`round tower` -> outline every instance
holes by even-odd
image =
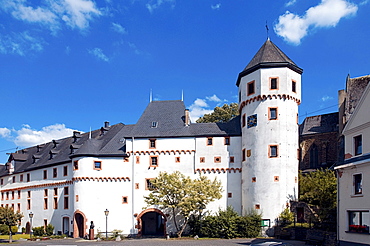
[[[251,210],[255,209],[262,214],[262,218],[270,221],[270,226],[275,225],[277,216],[289,205],[289,201],[298,199],[298,151],[299,147],[298,140],[298,106],[301,101],[301,75],[303,71],[274,44],[268,39],[262,46],[247,66],[238,76],[237,85],[239,89],[239,110],[241,114],[242,138],[242,210],[244,214]]]

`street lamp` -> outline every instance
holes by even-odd
[[[30,238],[32,238],[32,220],[34,215],[31,211],[29,214],[30,222]]]
[[[107,219],[109,214],[109,210],[107,208],[104,212],[104,213],[106,217],[106,239],[108,239],[108,235],[107,224]]]

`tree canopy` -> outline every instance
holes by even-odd
[[[206,114],[202,117],[201,117],[195,122],[200,123],[212,123],[227,122],[231,120],[233,118],[239,115],[238,103],[232,103],[230,104],[225,104],[221,107],[215,107],[213,112],[208,114]]]
[[[152,185],[155,187],[148,196],[144,197],[145,201],[148,205],[157,205],[161,209],[166,209],[170,210],[177,232],[177,234],[180,238],[188,222],[191,215],[197,213],[202,213],[202,212],[210,202],[214,201],[222,197],[221,193],[222,191],[221,182],[216,179],[212,181],[203,175],[196,179],[191,179],[189,176],[187,177],[178,171],[170,174],[162,171],[157,178],[151,180]],[[182,216],[181,222],[176,220],[178,219],[177,214]]]
[[[0,207],[0,223],[9,227],[9,241],[11,244],[12,240],[12,236],[11,227],[14,226],[18,225],[19,222],[23,216],[22,214],[18,212],[13,212],[15,211],[11,208],[6,206],[7,207]]]

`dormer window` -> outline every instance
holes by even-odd
[[[56,148],[59,143],[57,140],[53,140],[52,143],[53,141],[53,148]]]
[[[158,122],[156,121],[152,121],[151,126],[151,128],[157,128],[158,124]]]

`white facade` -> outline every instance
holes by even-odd
[[[345,138],[345,154],[346,160],[339,166],[335,167],[338,178],[338,240],[340,245],[369,245],[370,239],[369,229],[370,223],[370,131],[370,117],[368,107],[370,104],[370,84],[368,84],[353,114],[350,118],[343,131]]]
[[[95,226],[95,233],[108,231],[121,230],[127,235],[163,235],[167,233],[175,232],[171,216],[155,207],[146,207],[143,197],[149,194],[150,179],[157,177],[160,172],[169,172],[178,171],[192,178],[204,175],[211,179],[216,178],[221,181],[223,189],[222,198],[208,205],[207,210],[214,212],[231,206],[240,214],[247,214],[251,209],[262,213],[264,219],[270,220],[272,226],[289,201],[297,198],[298,174],[298,107],[301,96],[301,70],[274,45],[268,40],[252,60],[252,67],[240,73],[238,80],[241,116],[223,124],[209,123],[190,124],[183,102],[175,101],[151,102],[136,125],[128,125],[118,124],[111,126],[107,124],[99,130],[84,134],[76,133],[71,137],[33,147],[11,154],[8,165],[0,170],[1,180],[2,206],[11,206],[25,214],[19,226],[29,228],[31,221],[28,215],[34,213],[32,226],[43,226],[50,223],[55,227],[55,233],[73,234],[74,238],[86,236],[92,220]],[[253,81],[253,93],[248,92],[248,85]],[[106,209],[110,210],[107,218],[103,213]],[[267,60],[261,54],[270,54]]]

